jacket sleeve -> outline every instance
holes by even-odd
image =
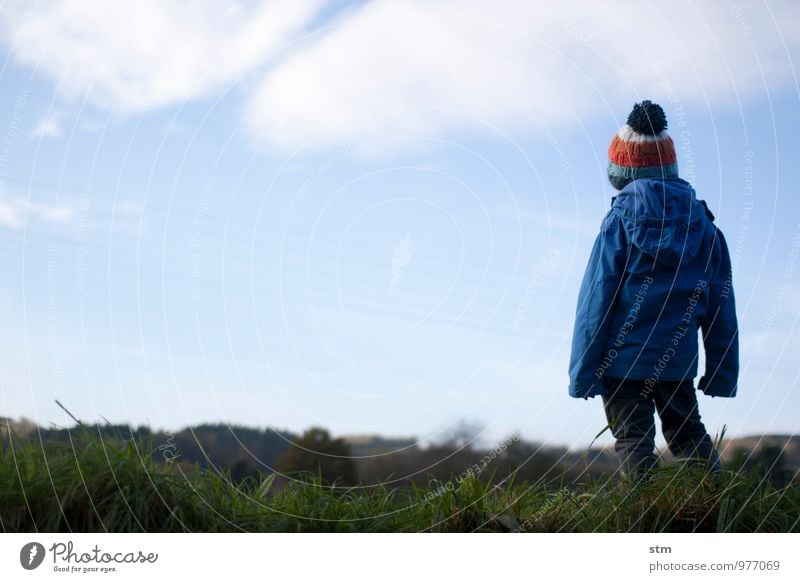
[[[721,231],[717,229],[716,234],[719,247],[719,261],[709,286],[708,308],[706,314],[700,321],[705,352],[705,372],[698,383],[698,389],[710,396],[734,397],[737,391],[739,363],[738,328],[732,280],[732,266],[726,241]]]
[[[572,342],[569,372],[570,381],[569,388],[570,397],[585,398],[606,394],[606,389],[601,376],[596,374],[601,364],[619,287],[628,251],[626,238],[621,219],[613,209],[606,216],[594,244],[579,292]]]

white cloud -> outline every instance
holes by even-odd
[[[19,197],[13,198],[0,198],[0,225],[16,231],[32,221],[39,221],[64,224],[72,222],[76,214],[75,209],[64,204],[52,204],[32,201]]]
[[[62,133],[59,116],[55,115],[48,115],[41,119],[36,126],[31,134],[31,138],[36,139],[40,139],[48,137],[59,137]]]
[[[530,122],[541,119],[549,125],[576,124],[592,113],[623,116],[634,99],[651,97],[668,104],[670,99],[736,107],[737,99],[760,91],[764,97],[764,81],[774,90],[793,79],[783,42],[796,57],[799,35],[781,37],[767,5],[749,8],[743,3],[736,13],[729,4],[687,2],[651,3],[638,0],[619,3],[569,1],[534,3],[521,1],[445,0],[433,4],[424,0],[379,0],[370,3],[315,44],[293,53],[268,75],[247,104],[255,136],[279,147],[293,148],[311,139],[315,145],[328,145],[396,135],[435,134],[490,124],[513,133],[536,131]],[[796,13],[789,4],[771,7],[778,12]],[[789,15],[777,14],[778,21],[789,22]]]
[[[290,149],[310,141],[313,147],[332,147],[367,140],[416,134],[440,136],[466,130],[493,131],[489,125],[514,134],[535,133],[537,121],[555,129],[561,124],[575,125],[594,115],[614,115],[620,123],[633,99],[652,98],[668,105],[671,99],[700,108],[737,107],[739,99],[762,98],[794,81],[791,59],[796,57],[800,36],[785,28],[797,18],[792,3],[761,4],[677,1],[669,2],[562,0],[556,3],[500,0],[488,4],[485,0],[372,0],[347,13],[326,30],[281,53],[262,70],[256,87],[243,87],[248,132],[257,141],[278,149]],[[163,0],[143,0],[113,6],[94,0],[62,0],[52,5],[16,1],[0,7],[0,32],[16,60],[52,76],[62,93],[123,113],[169,105],[204,96],[220,94],[250,70],[265,63],[287,43],[299,38],[317,15],[318,5],[285,0],[236,5],[223,13],[211,5]]]
[[[7,227],[15,230],[20,228],[22,224],[22,221],[17,210],[10,204],[6,200],[0,199],[0,224]]]
[[[22,0],[7,2],[0,8],[0,33],[17,61],[43,72],[58,82],[60,91],[75,99],[87,98],[90,103],[126,113],[164,106],[225,90],[242,75],[267,59],[307,23],[316,9],[314,4],[299,0],[274,0],[253,5],[237,3],[221,9],[219,4],[170,0],[142,0],[112,4],[97,0],[61,0],[57,2],[39,3]]]

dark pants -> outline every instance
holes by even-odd
[[[655,454],[655,430],[654,411],[659,415],[664,436],[672,454],[690,464],[701,465],[712,471],[720,470],[720,460],[711,440],[700,418],[696,393],[692,380],[677,382],[658,382],[650,389],[643,381],[606,378],[608,395],[603,397],[605,413],[616,441],[615,449],[621,461],[623,473],[632,477],[641,476],[658,463]]]

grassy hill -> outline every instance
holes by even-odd
[[[68,441],[44,443],[33,439],[0,440],[0,530],[7,532],[62,532],[66,531],[161,532],[311,531],[402,532],[430,531],[453,532],[642,532],[800,532],[800,485],[777,487],[756,470],[710,476],[687,469],[664,467],[647,483],[635,485],[610,478],[591,479],[577,485],[557,486],[504,479],[488,481],[469,476],[389,489],[384,486],[336,487],[307,478],[279,484],[275,474],[233,482],[228,472],[158,460],[158,446],[147,439],[118,439],[85,428],[71,431]]]

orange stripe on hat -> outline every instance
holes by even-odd
[[[677,158],[673,142],[669,136],[657,141],[637,142],[625,141],[615,135],[609,146],[608,152],[609,160],[619,166],[636,167],[667,165],[675,163]]]

